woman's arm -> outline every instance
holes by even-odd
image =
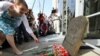
[[[21,19],[25,27],[27,32],[32,36],[34,40],[38,41],[37,37],[35,36],[32,30],[29,25],[28,21],[26,17],[26,15],[23,15]]]

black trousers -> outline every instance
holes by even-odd
[[[31,39],[32,38],[26,30],[24,24],[22,22],[21,24],[16,30],[15,37],[16,43],[17,41],[20,45],[22,42],[23,41],[28,42],[30,38]]]

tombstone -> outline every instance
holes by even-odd
[[[84,39],[84,35],[87,28],[87,26],[88,22],[86,17],[84,16],[78,16],[80,17],[73,18],[69,23],[66,36],[64,40],[63,45],[64,46],[67,51],[68,49],[69,54],[72,56],[77,56],[79,49],[82,43],[82,39]]]

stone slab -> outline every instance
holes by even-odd
[[[82,38],[83,40],[84,36],[87,26],[88,22],[86,17],[82,16],[78,16],[80,17],[73,18],[69,23],[66,36],[64,40],[63,45],[69,52],[71,56],[77,56],[77,54],[82,43]]]

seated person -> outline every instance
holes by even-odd
[[[39,19],[39,31],[40,35],[44,36],[47,35],[48,31],[48,23],[43,14],[41,12],[39,15],[38,21]]]

